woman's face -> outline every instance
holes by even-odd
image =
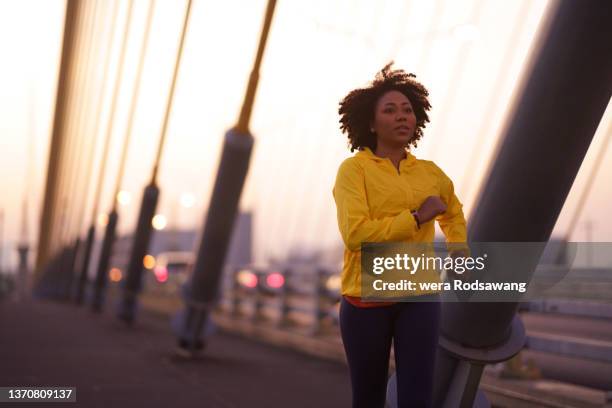
[[[410,100],[402,93],[396,90],[391,90],[382,95],[375,106],[375,111],[374,120],[371,125],[373,131],[376,133],[378,145],[383,144],[390,147],[402,147],[407,146],[412,139],[416,128],[416,118]]]

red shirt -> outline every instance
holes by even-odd
[[[344,299],[348,302],[354,306],[362,308],[366,308],[381,307],[390,306],[398,302],[363,302],[360,297],[351,296],[345,295],[343,295]]]

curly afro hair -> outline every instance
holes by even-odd
[[[423,135],[423,130],[429,120],[427,112],[431,107],[428,97],[429,93],[425,87],[414,79],[417,76],[400,69],[392,70],[393,62],[389,62],[381,71],[376,74],[375,78],[368,87],[356,89],[350,92],[339,104],[340,124],[341,131],[347,134],[351,151],[362,150],[367,147],[374,151],[377,145],[377,138],[375,133],[371,132],[370,125],[374,118],[376,104],[380,97],[389,91],[396,90],[404,94],[411,102],[416,118],[416,128],[413,137],[408,144],[417,147],[417,142]]]

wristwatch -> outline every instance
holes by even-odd
[[[418,228],[420,229],[420,221],[417,210],[413,210],[411,213],[411,214],[414,218],[416,222]]]

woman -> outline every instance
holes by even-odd
[[[417,144],[429,119],[427,113],[430,108],[427,89],[403,70],[392,70],[388,63],[368,87],[353,90],[340,102],[341,130],[348,135],[351,151],[359,151],[340,165],[333,192],[336,204],[339,228],[345,245],[340,314],[340,327],[351,376],[353,407],[384,407],[391,341],[394,345],[399,407],[427,407],[432,405],[433,372],[438,336],[440,307],[438,294],[425,294],[427,302],[365,302],[361,300],[361,256],[360,247],[362,242],[433,242],[435,229],[433,220],[437,220],[448,242],[466,242],[466,224],[461,204],[455,195],[451,180],[431,161],[415,159],[409,149]]]

